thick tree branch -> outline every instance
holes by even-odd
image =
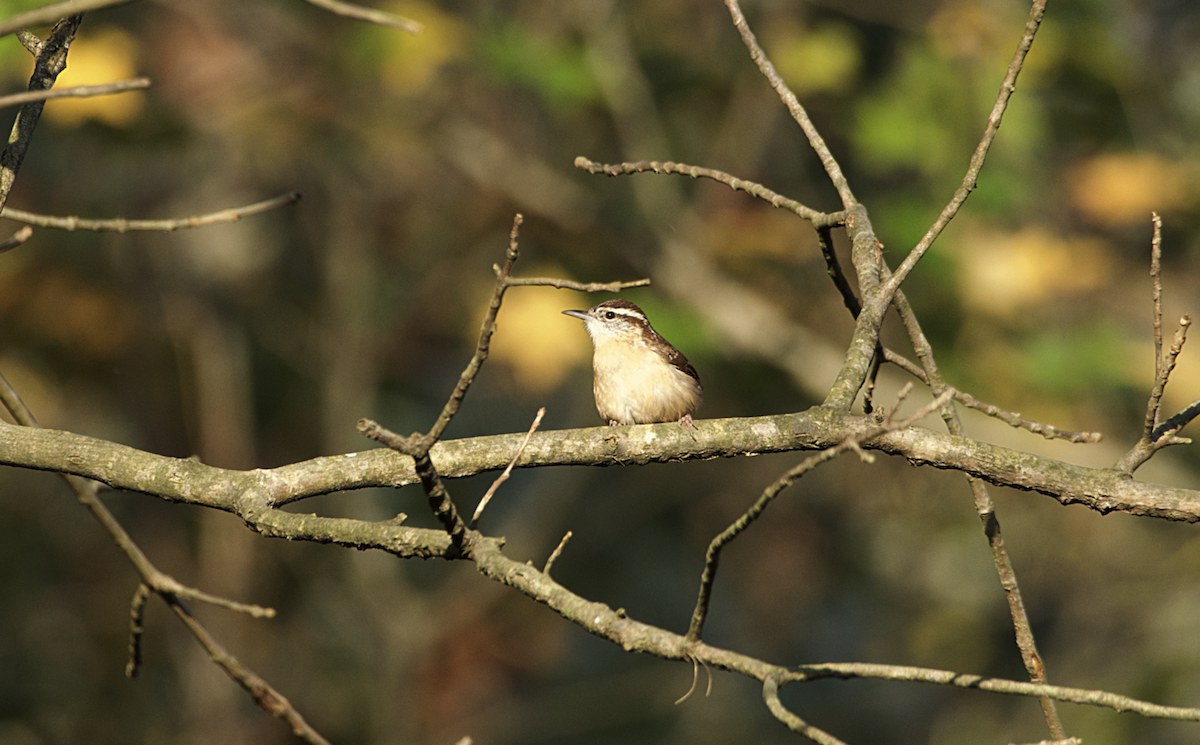
[[[323,457],[270,469],[235,471],[208,466],[190,459],[159,456],[114,443],[62,431],[24,429],[0,421],[0,464],[81,475],[120,489],[148,493],[172,502],[193,504],[233,512],[254,523],[257,518],[248,511],[261,511],[318,495],[370,487],[397,487],[418,482],[411,459],[385,449]],[[837,416],[820,407],[801,413],[772,416],[706,420],[694,438],[673,424],[633,425],[614,431],[610,427],[541,431],[533,435],[518,467],[626,465],[825,449],[874,423],[870,418],[847,415]],[[1063,504],[1080,504],[1102,513],[1119,512],[1185,522],[1200,522],[1200,491],[1139,482],[1113,470],[1082,467],[1046,457],[910,426],[866,442],[862,447],[904,457],[914,464],[967,473],[994,484],[1046,494]],[[526,434],[518,433],[439,442],[430,452],[444,478],[457,478],[505,468]],[[336,529],[323,542],[335,541]]]

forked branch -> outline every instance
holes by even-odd
[[[1200,399],[1194,402],[1160,425],[1159,420],[1163,395],[1185,341],[1192,320],[1186,315],[1182,317],[1171,345],[1164,355],[1162,320],[1161,237],[1162,221],[1158,215],[1152,213],[1153,232],[1151,246],[1151,264],[1153,319],[1155,351],[1155,377],[1148,400],[1142,435],[1139,440],[1113,467],[1116,471],[1130,475],[1160,450],[1171,445],[1191,443],[1189,438],[1179,437],[1177,433],[1200,413]]]

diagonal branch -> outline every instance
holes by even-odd
[[[183,606],[181,598],[187,597],[248,613],[258,618],[275,616],[274,609],[239,603],[184,586],[173,578],[157,569],[119,522],[97,496],[100,483],[73,475],[61,474],[79,501],[96,519],[130,561],[141,578],[141,583],[131,606],[130,660],[126,668],[126,675],[136,677],[141,657],[142,613],[148,591],[153,591],[172,609],[208,653],[211,659],[235,681],[251,694],[257,704],[267,712],[288,722],[297,736],[314,745],[329,745],[326,741],[289,702],[263,679],[225,650],[207,630]],[[37,420],[4,376],[0,373],[0,401],[22,427],[40,430]]]
[[[779,96],[808,139],[810,145],[818,156],[828,175],[841,198],[844,208],[849,209],[858,202],[854,196],[836,160],[803,107],[778,74],[769,59],[759,45],[742,12],[738,0],[724,0],[735,26],[756,65]]]
[[[427,434],[415,433],[408,437],[401,436],[368,419],[359,420],[358,428],[363,434],[412,459],[415,471],[428,497],[432,511],[450,535],[455,555],[465,550],[464,544],[467,527],[460,516],[430,456],[430,452],[458,410],[468,390],[489,354],[491,338],[496,330],[496,319],[508,286],[508,278],[519,253],[517,240],[523,216],[518,213],[514,218],[504,266],[496,270],[497,277],[488,310],[481,327],[479,339],[474,353],[438,418]]]
[[[1001,124],[1002,119],[1012,95],[1016,89],[1016,82],[1043,18],[1047,0],[1034,0],[1021,39],[1010,63],[987,121],[983,135],[974,152],[963,180],[950,201],[921,240],[898,267],[888,284],[889,288],[898,287],[918,261],[955,216],[971,193],[977,187],[978,177]]]
[[[904,428],[921,419],[942,406],[950,399],[948,393],[923,407],[913,415],[901,421],[894,421],[895,407],[884,422],[847,437],[838,443],[807,458],[768,486],[750,508],[732,524],[710,542],[702,574],[698,599],[691,618],[687,638],[692,641],[698,641],[708,614],[713,584],[723,548],[751,525],[762,514],[773,499],[786,488],[823,463],[833,459],[847,450],[861,451],[862,444],[884,433]],[[896,405],[897,409],[911,387],[911,383],[901,393]]]
[[[337,15],[380,25],[399,29],[411,34],[419,34],[422,30],[422,25],[415,21],[393,14],[360,6],[340,0],[306,0],[311,4],[329,11]]]
[[[22,42],[29,48],[35,51],[34,69],[28,85],[29,91],[41,91],[52,88],[58,76],[65,68],[69,46],[82,19],[82,15],[76,14],[56,24],[44,42],[38,39],[27,31],[22,33]],[[5,148],[0,155],[0,210],[5,205],[31,141],[46,101],[33,101],[22,105],[18,113]]]
[[[785,707],[779,697],[779,679],[775,676],[767,676],[763,681],[762,693],[764,701],[771,713],[791,730],[800,734],[821,745],[846,745],[843,741],[811,725]]]

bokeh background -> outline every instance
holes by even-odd
[[[597,281],[651,277],[653,286],[627,293],[698,367],[707,389],[702,418],[800,411],[823,398],[852,328],[804,221],[722,186],[673,176],[600,177],[573,168],[573,161],[675,160],[725,170],[827,211],[840,206],[799,131],[749,59],[722,5],[714,0],[381,3],[425,25],[418,37],[337,17],[297,0],[139,2],[86,15],[60,86],[149,75],[148,92],[48,104],[9,204],[35,213],[158,219],[202,214],[300,190],[297,206],[202,230],[127,235],[45,230],[0,259],[0,367],[45,425],[229,468],[267,467],[371,447],[353,427],[365,415],[403,432],[429,427],[469,357],[514,212],[525,214],[517,274]],[[1166,335],[1200,297],[1200,5],[1176,0],[1054,0],[975,195],[905,285],[951,382],[989,402],[1065,429],[1103,431],[1101,445],[1064,445],[966,414],[973,437],[1082,464],[1107,466],[1138,438],[1153,368],[1149,277],[1150,210],[1163,215]],[[754,682],[721,673],[678,706],[693,679],[689,667],[628,654],[461,566],[261,539],[233,518],[117,492],[104,498],[160,568],[207,591],[278,608],[276,619],[258,622],[207,606],[193,609],[232,652],[278,687],[325,736],[342,743],[678,743],[796,742],[766,711]],[[825,466],[790,489],[724,557],[706,640],[777,662],[876,661],[1022,678],[1004,601],[964,479],[882,457],[869,465],[849,457]],[[286,727],[254,708],[161,606],[151,603],[142,678],[123,678],[134,572],[54,475],[5,469],[0,479],[0,743],[289,743]],[[1005,0],[746,2],[749,22],[841,162],[894,264],[915,244],[959,184],[1025,20],[1026,3]],[[1038,495],[995,489],[998,511],[1052,682],[1200,706],[1200,535],[1194,527],[1065,507]],[[638,468],[563,468],[516,472],[487,512],[483,528],[507,536],[510,555],[541,564],[568,529],[575,533],[554,572],[572,590],[678,632],[686,630],[707,543],[802,453]],[[579,322],[559,314],[606,298],[544,288],[510,290],[489,361],[446,437],[523,431],[544,405],[544,429],[593,426],[588,341]],[[1036,702],[911,684],[825,682],[783,691],[795,712],[852,743],[1031,743],[1048,737]],[[1198,727],[1062,705],[1067,730],[1091,745],[1194,743]],[[329,495],[296,506],[307,512],[433,525],[415,488]],[[1158,455],[1138,477],[1195,489],[1200,463],[1195,446]],[[1200,395],[1200,353],[1187,348],[1166,394],[1168,416]],[[7,92],[24,89],[30,58],[12,36],[0,40],[0,77]],[[471,510],[491,476],[451,483],[459,508]],[[891,395],[905,379],[885,370],[880,395]],[[0,0],[3,17],[39,3]],[[888,341],[908,353],[892,321]]]

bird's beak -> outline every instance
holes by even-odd
[[[562,312],[563,314],[577,318],[586,321],[588,317],[586,311],[578,310],[567,310]]]

